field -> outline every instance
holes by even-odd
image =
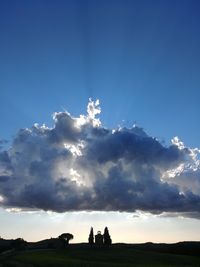
[[[15,252],[14,254],[6,255],[0,257],[0,267],[40,267],[44,266],[57,267],[115,267],[127,267],[136,266],[140,267],[149,266],[165,267],[170,266],[174,267],[189,266],[200,266],[200,258],[198,257],[182,255],[177,255],[162,253],[146,251],[142,251],[127,247],[114,247],[105,249],[98,249],[86,247],[70,247],[64,250],[49,250],[27,251]]]

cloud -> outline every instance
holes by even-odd
[[[167,213],[180,214],[187,214],[185,216],[198,218],[200,213],[200,172],[199,149],[188,148],[176,137],[172,139],[171,145],[163,146],[157,139],[150,136],[141,128],[136,126],[111,129],[105,128],[97,117],[100,113],[99,101],[88,100],[87,114],[74,117],[67,112],[57,112],[52,115],[54,124],[52,128],[42,125],[35,124],[30,128],[19,130],[9,149],[0,151],[0,205],[6,208],[27,210],[36,209],[49,210],[57,212],[74,211],[119,211],[134,212],[138,210],[155,214]]]

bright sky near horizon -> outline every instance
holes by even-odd
[[[63,232],[72,232],[75,237],[74,242],[87,241],[91,225],[95,231],[102,230],[108,225],[113,242],[172,242],[184,240],[199,240],[200,188],[199,136],[200,62],[200,2],[196,0],[101,0],[1,0],[0,5],[0,90],[1,97],[0,114],[1,123],[0,135],[0,236],[7,238],[23,237],[27,240],[36,240],[59,235]]]

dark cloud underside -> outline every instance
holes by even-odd
[[[66,112],[55,113],[53,117],[54,126],[50,128],[36,124],[28,129],[21,129],[13,140],[10,149],[0,151],[0,204],[4,207],[15,207],[25,209],[36,209],[51,210],[59,212],[88,210],[119,211],[130,211],[141,210],[156,213],[168,212],[173,214],[182,213],[188,214],[191,218],[193,213],[195,218],[200,214],[200,185],[199,150],[184,147],[183,143],[178,138],[174,138],[172,144],[167,147],[162,145],[158,140],[147,135],[142,128],[136,126],[129,128],[105,129],[96,115],[100,114],[99,102],[90,100],[87,108],[88,114],[75,118]]]

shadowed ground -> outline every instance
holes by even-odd
[[[146,266],[192,266],[200,266],[200,257],[197,257],[185,255],[178,255],[141,250],[136,249],[130,246],[125,246],[121,245],[115,246],[111,248],[105,249],[107,248],[102,249],[92,248],[82,245],[78,246],[72,246],[67,249],[63,250],[45,250],[25,251],[12,253],[9,255],[5,255],[1,256],[0,261],[0,267],[13,267],[17,266],[26,267],[56,266],[85,267],[108,267],[106,266],[115,267],[125,267],[137,266],[141,267]]]

